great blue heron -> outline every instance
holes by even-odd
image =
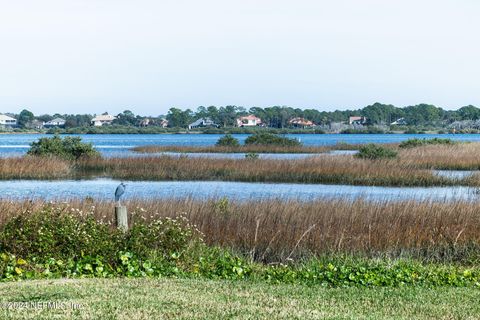
[[[119,204],[117,205],[120,205],[120,198],[125,192],[126,184],[123,183],[123,182],[119,184],[115,191],[115,202]]]

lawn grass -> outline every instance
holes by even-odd
[[[190,319],[326,319],[480,319],[480,289],[464,288],[345,288],[329,289],[316,286],[312,287],[297,285],[272,285],[248,281],[228,281],[161,279],[118,279],[80,279],[76,280],[64,279],[0,283],[0,304],[6,302],[55,302],[64,303],[67,307],[63,310],[48,308],[0,309],[0,319]],[[70,308],[71,303],[80,305],[78,309]]]

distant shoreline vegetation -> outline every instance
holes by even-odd
[[[51,129],[43,132],[49,134],[254,134],[260,132],[264,132],[276,134],[325,134],[325,131],[317,129],[305,129],[285,128],[281,129],[275,128],[238,128],[234,127],[222,128],[200,128],[188,130],[184,128],[140,127],[128,126],[121,126],[111,125],[113,126],[95,127],[81,127],[66,129]]]
[[[400,108],[389,104],[375,103],[360,109],[350,110],[321,111],[316,109],[304,109],[279,106],[260,108],[256,107],[248,108],[233,105],[217,107],[213,106],[206,107],[200,106],[195,111],[188,109],[170,108],[166,114],[151,116],[139,115],[127,110],[113,116],[106,112],[95,114],[50,114],[36,115],[25,109],[18,114],[8,113],[0,114],[0,132],[20,133],[25,132],[86,134],[112,134],[200,133],[213,134],[253,133],[259,130],[274,133],[310,133],[314,134],[329,133],[358,134],[403,133],[480,133],[480,108],[471,105],[462,107],[457,110],[447,110],[428,104],[421,104]]]

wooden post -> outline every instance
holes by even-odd
[[[126,206],[122,206],[118,205],[116,206],[115,207],[115,212],[116,224],[117,228],[123,230],[123,231],[127,231],[128,229],[128,221],[127,208]]]

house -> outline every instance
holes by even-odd
[[[161,119],[159,124],[161,128],[162,127],[163,128],[167,128],[169,123],[168,120],[164,119]]]
[[[201,118],[192,123],[188,126],[188,129],[191,129],[205,127],[218,127],[218,125],[214,123],[214,121],[207,117],[208,118]]]
[[[109,113],[104,113],[104,114],[96,116],[91,120],[91,124],[95,126],[99,126],[108,125],[112,124],[113,120],[117,119],[115,118],[117,117],[107,114]]]
[[[289,125],[293,127],[300,128],[313,127],[314,125],[315,124],[311,121],[300,117],[296,117],[294,118],[293,118],[288,121]]]
[[[407,125],[407,123],[405,119],[404,118],[400,118],[395,121],[389,124],[392,125]]]
[[[16,119],[6,115],[2,114],[0,114],[0,126],[7,127],[14,127],[17,125],[17,121]]]
[[[35,119],[27,124],[26,127],[32,129],[40,129],[44,128],[44,124],[46,124],[42,121]]]
[[[44,123],[43,126],[46,128],[60,127],[64,127],[66,122],[64,119],[60,118],[56,118]]]
[[[262,120],[259,118],[253,115],[246,115],[248,116],[243,116],[236,119],[236,126],[239,127],[251,127],[258,126],[262,125]]]
[[[349,124],[352,125],[362,125],[367,124],[367,118],[362,116],[350,116],[349,119]]]
[[[151,125],[152,121],[150,119],[146,118],[142,119],[139,123],[139,126],[142,127],[146,127],[150,125]]]

